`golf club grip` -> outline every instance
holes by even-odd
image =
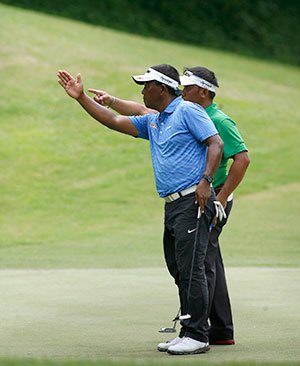
[[[197,218],[199,220],[201,216],[201,209],[199,205],[198,209],[198,213]]]

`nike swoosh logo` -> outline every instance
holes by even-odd
[[[189,234],[197,230],[195,229],[197,228],[190,230],[187,231],[188,233]]]

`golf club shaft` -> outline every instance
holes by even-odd
[[[192,276],[195,258],[195,255],[197,246],[197,242],[199,230],[201,215],[201,211],[200,206],[198,207],[197,222],[195,234],[194,244],[193,249],[193,253],[192,257],[190,274],[188,287],[187,298],[187,307],[189,303],[190,294],[191,290]],[[183,314],[185,315],[181,315],[184,317],[190,314]]]

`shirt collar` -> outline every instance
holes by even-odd
[[[205,109],[208,114],[210,114],[214,111],[216,107],[216,103],[213,103],[210,105]]]
[[[167,107],[164,111],[159,114],[167,113],[170,114],[175,110],[178,105],[178,104],[182,102],[182,98],[180,97],[178,97],[174,99]]]

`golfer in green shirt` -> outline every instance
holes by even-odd
[[[221,221],[216,223],[211,232],[205,262],[209,293],[209,319],[210,323],[209,336],[209,340],[210,344],[217,344],[221,345],[234,344],[234,333],[231,308],[221,253],[219,243],[219,237],[230,213],[233,202],[233,192],[242,180],[250,161],[245,144],[234,122],[224,112],[219,109],[213,101],[215,96],[216,87],[219,87],[218,82],[213,72],[203,67],[195,67],[186,69],[184,74],[181,78],[181,83],[184,87],[182,95],[184,99],[199,104],[204,108],[215,125],[224,143],[222,158],[219,168],[214,177],[213,185],[218,199],[222,204],[227,215],[227,219]],[[229,158],[234,160],[228,172],[227,171]]]

